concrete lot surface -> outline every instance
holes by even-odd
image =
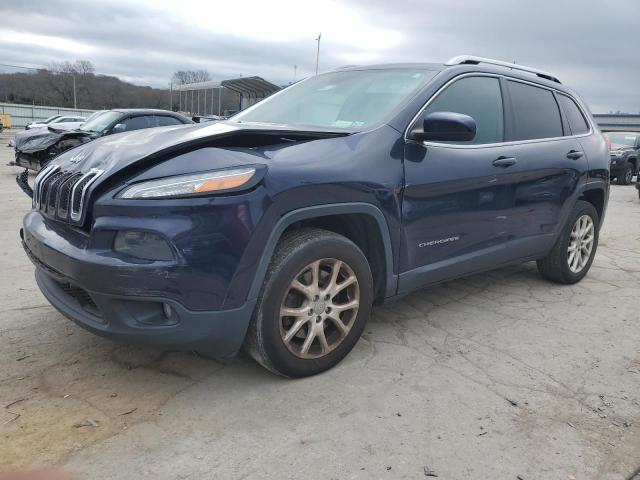
[[[72,472],[79,479],[420,479],[433,472],[441,479],[570,479],[625,480],[640,466],[640,203],[635,188],[614,186],[595,264],[586,279],[576,286],[556,286],[540,278],[533,263],[455,281],[411,295],[398,302],[377,308],[359,344],[340,366],[320,376],[294,381],[277,378],[242,356],[225,365],[183,353],[165,353],[119,344],[94,336],[77,327],[49,306],[35,285],[32,266],[19,246],[18,229],[31,201],[14,185],[17,169],[5,166],[11,155],[6,134],[0,138],[0,465],[6,469],[54,465]]]

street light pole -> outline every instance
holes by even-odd
[[[318,74],[319,62],[320,42],[321,40],[321,34],[320,32],[316,40],[317,42],[317,47],[316,66],[315,72],[316,76]]]
[[[75,76],[76,75],[72,74],[73,84],[73,93],[74,105],[74,109],[77,109],[76,92],[76,83]]]

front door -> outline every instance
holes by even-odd
[[[506,247],[513,239],[513,213],[519,188],[526,181],[527,169],[526,160],[515,157],[511,147],[504,144],[505,128],[502,88],[500,78],[484,75],[471,75],[454,80],[432,99],[425,110],[425,115],[436,112],[455,112],[471,116],[476,121],[477,131],[475,138],[468,142],[427,143],[407,142],[405,149],[405,188],[403,193],[402,212],[404,240],[401,256],[400,294],[419,287],[503,263],[514,252]]]

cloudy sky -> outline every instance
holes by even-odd
[[[594,112],[623,111],[640,113],[640,0],[386,0],[225,0],[135,0],[86,1],[76,0],[0,0],[0,63],[40,67],[52,61],[87,59],[94,63],[97,72],[115,75],[137,84],[166,87],[174,71],[181,69],[207,69],[215,80],[240,76],[258,75],[280,85],[293,81],[295,64],[298,78],[312,74],[315,67],[316,35],[322,31],[320,71],[348,64],[425,61],[444,61],[453,55],[468,54],[497,58],[537,67],[554,73],[584,96]]]

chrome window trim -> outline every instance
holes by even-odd
[[[104,171],[93,167],[91,170],[78,179],[75,185],[73,186],[70,198],[70,206],[68,214],[72,221],[76,221],[80,220],[82,216],[87,189],[97,180]],[[80,202],[78,210],[74,212],[73,206],[78,187],[85,178],[91,176],[93,177],[85,184],[80,192]]]
[[[457,76],[449,80],[432,95],[425,104],[412,119],[404,133],[404,138],[405,142],[418,143],[428,147],[429,146],[446,148],[465,149],[487,148],[503,146],[509,146],[562,140],[570,138],[582,138],[593,134],[594,129],[591,117],[585,113],[580,103],[571,95],[560,90],[536,83],[512,77],[508,75],[495,73],[473,72],[469,72]],[[422,142],[416,142],[408,138],[408,134],[419,118],[434,100],[450,85],[459,80],[468,77],[487,77],[499,79],[504,78],[505,80],[517,82],[548,90],[553,93],[562,94],[572,99],[586,118],[590,128],[588,133],[577,135],[569,135],[558,137],[539,138],[526,140],[520,140],[487,144],[467,145],[461,145],[446,143],[424,141]],[[559,113],[563,114],[559,111],[562,107],[558,104]]]

